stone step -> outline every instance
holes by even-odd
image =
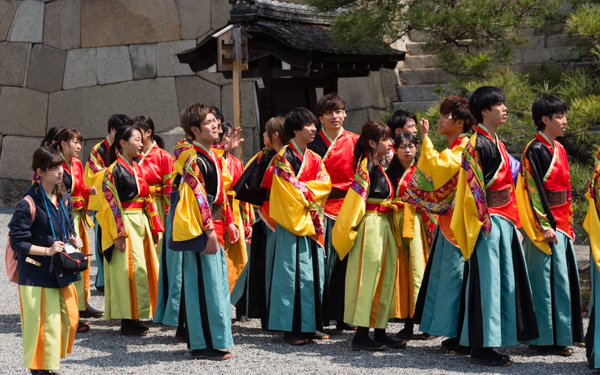
[[[415,101],[407,102],[409,101],[403,102],[392,102],[392,110],[395,111],[401,109],[410,111],[415,112],[426,112],[431,106],[435,106],[439,105],[439,100],[432,101]]]
[[[414,101],[431,101],[438,100],[442,97],[449,95],[447,85],[441,85],[431,84],[429,85],[414,85],[396,86],[397,93],[400,100],[409,102]],[[442,90],[439,93],[438,90]]]
[[[441,70],[429,68],[430,69],[412,69],[404,70],[400,71],[400,78],[403,85],[411,85],[438,84],[442,84],[448,81],[452,78],[452,75]]]
[[[417,55],[429,55],[434,54],[435,51],[425,48],[425,42],[413,42],[411,41],[406,43],[406,47],[407,53],[414,56]]]
[[[408,69],[417,69],[434,68],[436,65],[436,55],[406,55],[404,61],[404,67]]]

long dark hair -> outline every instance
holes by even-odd
[[[114,140],[109,150],[108,161],[108,165],[112,164],[113,162],[117,160],[117,151],[121,151],[120,140],[128,141],[131,137],[134,131],[139,131],[142,135],[142,129],[136,126],[127,126],[129,127],[124,127],[117,130]]]
[[[39,148],[34,152],[32,160],[32,169],[36,174],[38,169],[42,171],[47,171],[48,169],[55,168],[62,165],[63,161],[58,151],[49,147],[44,146]],[[62,182],[61,182],[54,187],[53,192],[61,198],[63,197],[66,192],[66,188]]]
[[[64,128],[58,127],[53,127],[48,130],[48,131],[45,136],[42,140],[40,144],[40,147],[45,147],[43,146],[49,147],[53,146],[56,142],[56,138],[57,134]]]
[[[357,164],[364,155],[367,154],[371,157],[372,151],[371,147],[369,144],[370,139],[378,143],[381,138],[391,136],[391,129],[387,125],[377,121],[369,121],[363,125],[361,131],[360,136],[357,141],[354,148],[354,163]]]
[[[152,119],[145,115],[141,115],[133,118],[133,125],[138,127],[145,132],[149,130],[153,131],[151,134],[151,139],[157,143],[158,147],[164,150],[164,140],[160,136],[155,133],[155,127]]]
[[[77,129],[62,128],[58,133],[55,139],[55,143],[51,147],[58,151],[63,152],[61,145],[62,142],[66,142],[68,143],[73,139],[77,139],[80,143],[84,140],[81,134]]]

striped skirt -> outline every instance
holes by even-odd
[[[499,215],[491,215],[491,231],[487,239],[481,229],[473,254],[467,264],[468,272],[465,290],[465,313],[460,338],[460,345],[474,347],[497,347],[517,345],[519,341],[533,340],[539,336],[530,286],[523,252],[517,230],[513,223]]]
[[[414,314],[414,309],[420,289],[428,257],[429,245],[427,242],[421,215],[417,214],[414,221],[414,238],[403,238],[402,246],[398,246],[398,265],[396,275],[396,287],[390,313],[390,318],[412,318]],[[403,216],[400,212],[400,226],[402,229],[402,220]]]
[[[390,216],[367,212],[358,227],[358,233],[354,245],[348,255],[348,261],[345,286],[345,301],[344,322],[358,326],[382,329],[386,328],[393,299],[397,269],[397,249],[392,230]]]
[[[537,248],[529,238],[525,238],[524,247],[525,255],[540,337],[526,342],[528,344],[545,346],[552,345],[569,346],[576,342],[583,342],[583,330],[579,276],[575,254],[571,239],[560,231],[556,231],[558,244],[550,243],[552,255],[547,255]]]
[[[188,348],[192,350],[201,349],[226,349],[233,346],[233,339],[231,327],[231,310],[228,283],[227,265],[224,253],[221,248],[216,254],[204,254],[193,251],[183,251],[182,265],[183,285],[181,305],[182,312],[183,326],[187,331]]]
[[[154,318],[154,323],[160,323],[165,325],[177,327],[179,322],[181,293],[182,287],[182,268],[183,252],[171,250],[167,245],[167,240],[164,236],[160,242],[164,248],[161,252],[157,293],[157,303]],[[165,223],[165,233],[171,233],[170,228],[172,224],[172,214]]]
[[[60,366],[60,358],[71,352],[75,334],[78,325],[79,315],[75,288],[72,284],[61,289],[19,285],[19,292],[21,311],[22,332],[23,340],[24,366],[33,370],[58,370]]]
[[[91,296],[90,285],[90,267],[91,261],[90,261],[86,270],[81,273],[81,280],[74,283],[77,293],[79,311],[83,311],[86,309],[88,300]],[[89,239],[86,225],[85,224],[85,210],[73,210],[73,219],[76,235],[81,238],[83,242],[83,246],[79,251],[85,254],[90,254],[90,250]]]
[[[438,228],[433,242],[415,310],[415,323],[420,324],[420,331],[433,335],[456,338],[458,334],[459,324],[462,324],[461,317],[461,303],[463,295],[463,277],[465,273],[465,261],[460,249],[447,240],[442,231]]]
[[[152,236],[147,218],[141,209],[128,209],[123,211],[123,220],[128,233],[126,251],[113,250],[110,262],[104,259],[105,281],[105,319],[152,319],[156,305],[158,273],[158,262]]]
[[[325,275],[324,268],[324,251],[320,244],[309,237],[295,235],[278,225],[275,234],[275,242],[276,246],[274,255],[268,307],[268,329],[273,330],[298,333],[303,332],[308,333],[322,330],[322,299]]]

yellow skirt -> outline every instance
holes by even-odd
[[[388,319],[395,287],[395,278],[397,271],[397,249],[392,230],[390,216],[367,212],[359,225],[355,242],[348,255],[348,261],[345,284],[345,301],[344,322],[358,326],[382,329],[387,327]]]
[[[87,269],[81,273],[81,280],[74,283],[76,289],[78,300],[78,307],[79,311],[84,311],[86,308],[88,299],[91,298],[90,283],[90,262],[89,260]],[[81,238],[83,242],[83,247],[79,250],[85,254],[90,254],[89,241],[84,215],[86,215],[84,210],[73,210],[73,218],[76,235]]]
[[[24,366],[33,370],[58,370],[60,366],[60,358],[65,357],[72,349],[75,333],[77,329],[79,317],[75,287],[72,284],[61,289],[57,288],[48,288],[23,285],[19,285],[19,292],[21,312]]]
[[[105,287],[105,319],[152,319],[156,306],[158,275],[158,262],[148,220],[141,209],[128,209],[123,211],[123,219],[128,235],[126,239],[126,251],[121,251],[113,248],[110,263],[104,257]]]

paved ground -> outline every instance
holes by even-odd
[[[173,341],[174,329],[152,324],[148,337],[134,338],[123,337],[118,334],[118,324],[100,319],[91,319],[92,330],[76,336],[73,353],[61,362],[60,374],[179,374],[208,372],[246,374],[269,373],[301,374],[318,373],[367,374],[377,373],[410,374],[484,374],[488,373],[511,374],[588,374],[584,348],[576,348],[576,353],[571,357],[539,356],[523,345],[503,350],[512,356],[515,364],[510,367],[498,369],[483,367],[470,364],[467,357],[447,355],[440,349],[441,338],[429,341],[411,341],[407,349],[399,351],[388,350],[376,353],[350,351],[351,334],[332,331],[332,339],[299,347],[292,347],[283,343],[281,334],[261,331],[257,320],[242,324],[234,323],[233,328],[235,346],[232,350],[234,357],[230,360],[218,363],[190,360],[185,345]],[[0,208],[0,239],[2,260],[0,265],[0,374],[27,374],[22,363],[22,342],[20,328],[19,303],[16,285],[7,282],[3,259],[7,233],[7,226],[12,209]],[[577,251],[581,269],[586,269],[589,262],[588,250],[581,246]],[[97,308],[103,308],[103,297],[94,291],[90,303]],[[388,332],[396,332],[402,328],[400,324],[390,324]]]

